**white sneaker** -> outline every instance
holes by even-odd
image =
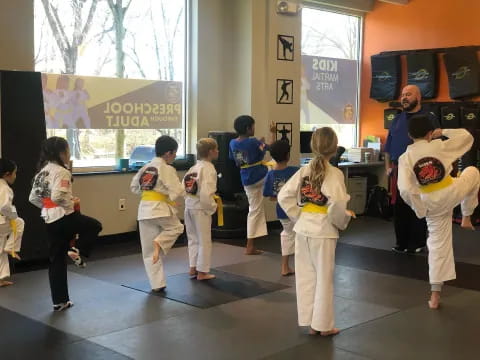
[[[65,310],[73,306],[74,305],[72,301],[67,301],[66,303],[62,303],[54,305],[53,306],[53,310],[57,312]]]
[[[86,267],[86,264],[81,257],[78,249],[74,247],[71,247],[68,251],[67,253],[77,267],[84,268]]]

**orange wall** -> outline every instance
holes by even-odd
[[[387,131],[383,129],[383,109],[388,107],[387,103],[380,103],[369,98],[371,79],[371,67],[370,56],[385,51],[449,47],[471,45],[480,45],[480,27],[479,23],[480,5],[480,0],[410,0],[409,4],[404,6],[377,2],[373,11],[366,15],[364,26],[364,42],[362,68],[360,130],[361,140],[367,135],[385,136]],[[437,101],[451,101],[448,94],[448,81],[442,55],[439,55],[439,89]],[[402,56],[402,86],[406,84],[406,62]]]

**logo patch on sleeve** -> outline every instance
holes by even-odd
[[[419,184],[423,186],[440,182],[445,176],[445,169],[442,163],[437,159],[433,157],[424,157],[416,162],[413,169]]]
[[[62,179],[60,183],[60,186],[63,187],[69,187],[70,185],[70,181],[66,179]]]

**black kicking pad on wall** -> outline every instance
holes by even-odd
[[[384,109],[384,129],[389,129],[394,120],[397,115],[401,113],[401,111],[400,109],[392,108],[386,108],[388,109]]]
[[[411,85],[416,85],[420,88],[422,97],[424,99],[431,99],[436,97],[437,93],[437,54],[432,52],[430,53],[415,53],[407,55],[407,59],[408,79],[407,83]]]
[[[210,272],[218,277],[215,279],[204,281],[199,281],[195,279],[191,279],[188,273],[174,275],[167,277],[167,288],[161,292],[152,292],[148,280],[122,286],[147,293],[153,295],[162,297],[200,308],[207,308],[247,298],[258,296],[263,294],[288,288],[288,286],[283,285],[250,278],[217,270],[213,270]]]
[[[459,47],[454,49],[448,50],[444,56],[446,66],[448,75],[450,97],[454,99],[477,95],[480,93],[480,83],[479,79],[480,71],[476,49]]]
[[[441,127],[444,129],[448,129],[459,128],[460,126],[460,110],[458,105],[451,103],[453,104],[446,105],[441,107]]]
[[[370,92],[370,98],[383,102],[398,98],[400,89],[400,57],[397,55],[371,55],[372,76],[372,80]]]

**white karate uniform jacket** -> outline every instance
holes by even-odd
[[[74,213],[74,205],[72,189],[72,175],[69,170],[53,162],[48,162],[35,177],[29,199],[31,203],[41,209],[41,216],[47,224],[57,221],[64,216]],[[43,199],[49,198],[59,206],[47,209],[43,207]]]
[[[346,191],[344,176],[341,170],[328,164],[326,176],[322,185],[321,190],[328,200],[327,202],[328,210],[327,214],[301,212],[302,207],[300,189],[304,178],[310,176],[310,165],[304,166],[294,175],[293,175],[283,187],[277,197],[280,205],[290,219],[295,222],[294,231],[307,237],[318,238],[338,238],[339,234],[338,229],[342,230],[346,228],[350,220],[350,216],[346,214],[346,207],[350,197]]]
[[[4,179],[0,179],[0,225],[9,224],[10,220],[16,219],[18,217],[16,208],[13,204],[13,198],[14,196],[13,191],[6,181]]]
[[[422,193],[420,190],[420,184],[415,174],[414,169],[415,165],[420,159],[432,157],[438,160],[443,165],[444,171],[444,177],[448,176],[452,170],[452,163],[465,154],[471,147],[473,143],[473,138],[471,134],[464,129],[443,129],[442,134],[449,138],[446,140],[436,139],[429,142],[425,140],[418,141],[408,146],[406,152],[400,156],[399,161],[398,174],[398,187],[402,198],[415,212],[418,218],[423,218],[427,215],[427,211],[432,211],[437,208],[446,208],[445,200],[449,197],[444,195],[448,192],[448,188],[429,193]]]
[[[10,277],[10,271],[8,257],[8,252],[13,251],[17,252],[20,251],[24,226],[24,220],[18,217],[16,209],[12,202],[13,202],[13,191],[4,179],[0,179],[0,279],[4,279]],[[14,235],[10,222],[13,220],[16,224],[16,232]]]
[[[217,206],[214,197],[217,190],[217,173],[213,164],[209,161],[199,160],[194,166],[189,169],[184,178],[183,181],[187,194],[185,202],[185,208],[193,210],[202,210],[209,215],[211,215],[215,213]]]
[[[185,195],[184,189],[177,175],[175,168],[167,164],[163,158],[159,157],[155,157],[152,161],[141,168],[132,180],[130,187],[132,192],[136,194],[141,194],[143,190],[154,191],[167,195],[170,200],[174,201]],[[178,214],[176,208],[164,201],[142,201],[139,204],[137,220],[141,220],[152,219],[162,217],[167,217]]]

